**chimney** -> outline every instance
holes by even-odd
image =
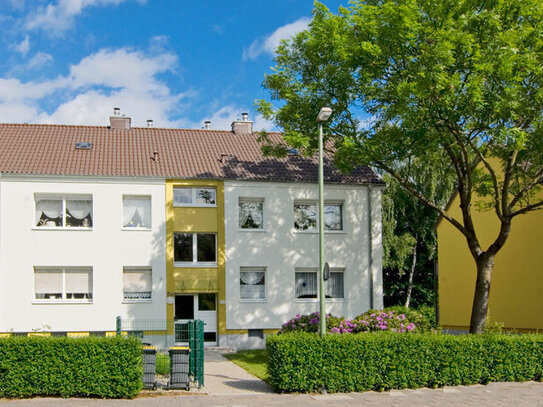
[[[236,134],[251,134],[253,131],[253,122],[248,120],[248,113],[243,112],[245,113],[242,113],[242,118],[240,121],[239,119],[235,120],[232,124],[232,131]]]
[[[207,120],[209,121],[205,121],[204,124],[204,129],[206,130],[210,130],[211,128],[211,121]]]
[[[120,108],[116,107],[112,109],[114,110],[113,116],[110,116],[110,129],[115,130],[129,130],[131,127],[131,118],[129,117],[121,116],[120,113]]]

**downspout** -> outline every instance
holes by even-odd
[[[372,184],[368,184],[367,192],[368,212],[368,267],[369,287],[370,309],[374,309],[374,286],[373,263],[373,258],[372,251],[373,247],[372,228]]]

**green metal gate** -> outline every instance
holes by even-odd
[[[144,343],[149,344],[157,348],[158,353],[167,354],[168,350],[171,346],[182,345],[190,347],[189,366],[189,374],[193,382],[197,383],[199,389],[204,385],[204,322],[200,320],[190,320],[176,323],[174,320],[157,320],[123,319],[117,316],[116,321],[116,331],[117,335],[137,336]]]

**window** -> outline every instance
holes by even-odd
[[[264,219],[263,212],[264,202],[263,200],[243,199],[239,198],[239,227],[242,229],[263,229],[264,225]]]
[[[174,200],[173,205],[178,207],[195,206],[216,206],[216,189],[212,187],[207,188],[176,187],[175,186],[173,190],[174,194]]]
[[[310,203],[294,203],[294,226],[296,230],[303,231],[316,231],[318,228],[318,207],[317,203],[308,202]],[[343,230],[343,222],[342,203],[324,203],[324,229],[328,231],[339,231]]]
[[[217,260],[216,249],[216,234],[212,233],[174,233],[174,263],[189,263],[203,265],[216,265]]]
[[[152,299],[152,271],[150,267],[125,267],[123,270],[123,297],[125,301],[147,301]]]
[[[300,269],[295,272],[295,283],[296,299],[314,299],[318,298],[318,275],[317,270],[311,269],[308,270]],[[330,278],[325,283],[325,297],[329,298],[344,299],[344,269],[331,269]]]
[[[92,208],[93,210],[92,198],[86,197],[63,198],[59,197],[35,197],[35,223],[36,227],[76,227],[91,228],[93,223]]]
[[[265,300],[266,296],[265,283],[265,268],[248,268],[242,267],[240,270],[240,299],[245,300]]]
[[[147,229],[151,228],[151,197],[123,196],[123,228],[140,228]]]
[[[77,301],[86,302],[92,302],[92,269],[88,268],[36,268],[34,271],[34,284],[35,300],[47,302]]]

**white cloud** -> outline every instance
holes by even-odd
[[[30,42],[29,37],[27,34],[22,42],[15,46],[15,49],[24,56],[27,54],[30,49]]]
[[[167,116],[177,109],[181,99],[185,98],[188,94],[172,94],[168,87],[158,79],[157,75],[174,68],[177,63],[176,55],[166,53],[151,57],[134,50],[123,48],[116,50],[103,50],[84,58],[77,64],[71,66],[68,75],[37,82],[22,82],[17,79],[0,79],[0,122],[56,123],[96,125],[105,125],[113,107],[118,106],[122,108],[122,113],[133,117],[132,123],[136,126],[145,126],[145,120],[150,118],[155,121],[156,126],[165,127],[175,126],[177,122],[170,121]],[[46,97],[52,100],[60,96],[65,102],[49,114],[39,108],[40,101]]]
[[[75,18],[81,14],[85,8],[93,6],[97,7],[99,6],[118,5],[128,0],[57,0],[57,3],[50,3],[46,6],[39,7],[27,17],[25,24],[25,28],[30,29],[42,29],[52,35],[58,35],[72,26]],[[146,0],[136,0],[141,3]]]
[[[28,63],[28,68],[38,68],[44,65],[53,60],[53,57],[49,54],[40,51],[33,57]]]
[[[242,60],[255,59],[264,53],[267,53],[273,55],[276,49],[280,44],[281,40],[288,39],[294,36],[301,31],[306,30],[311,18],[303,17],[291,23],[287,24],[278,28],[271,34],[261,39],[254,40],[249,47],[243,50]]]

